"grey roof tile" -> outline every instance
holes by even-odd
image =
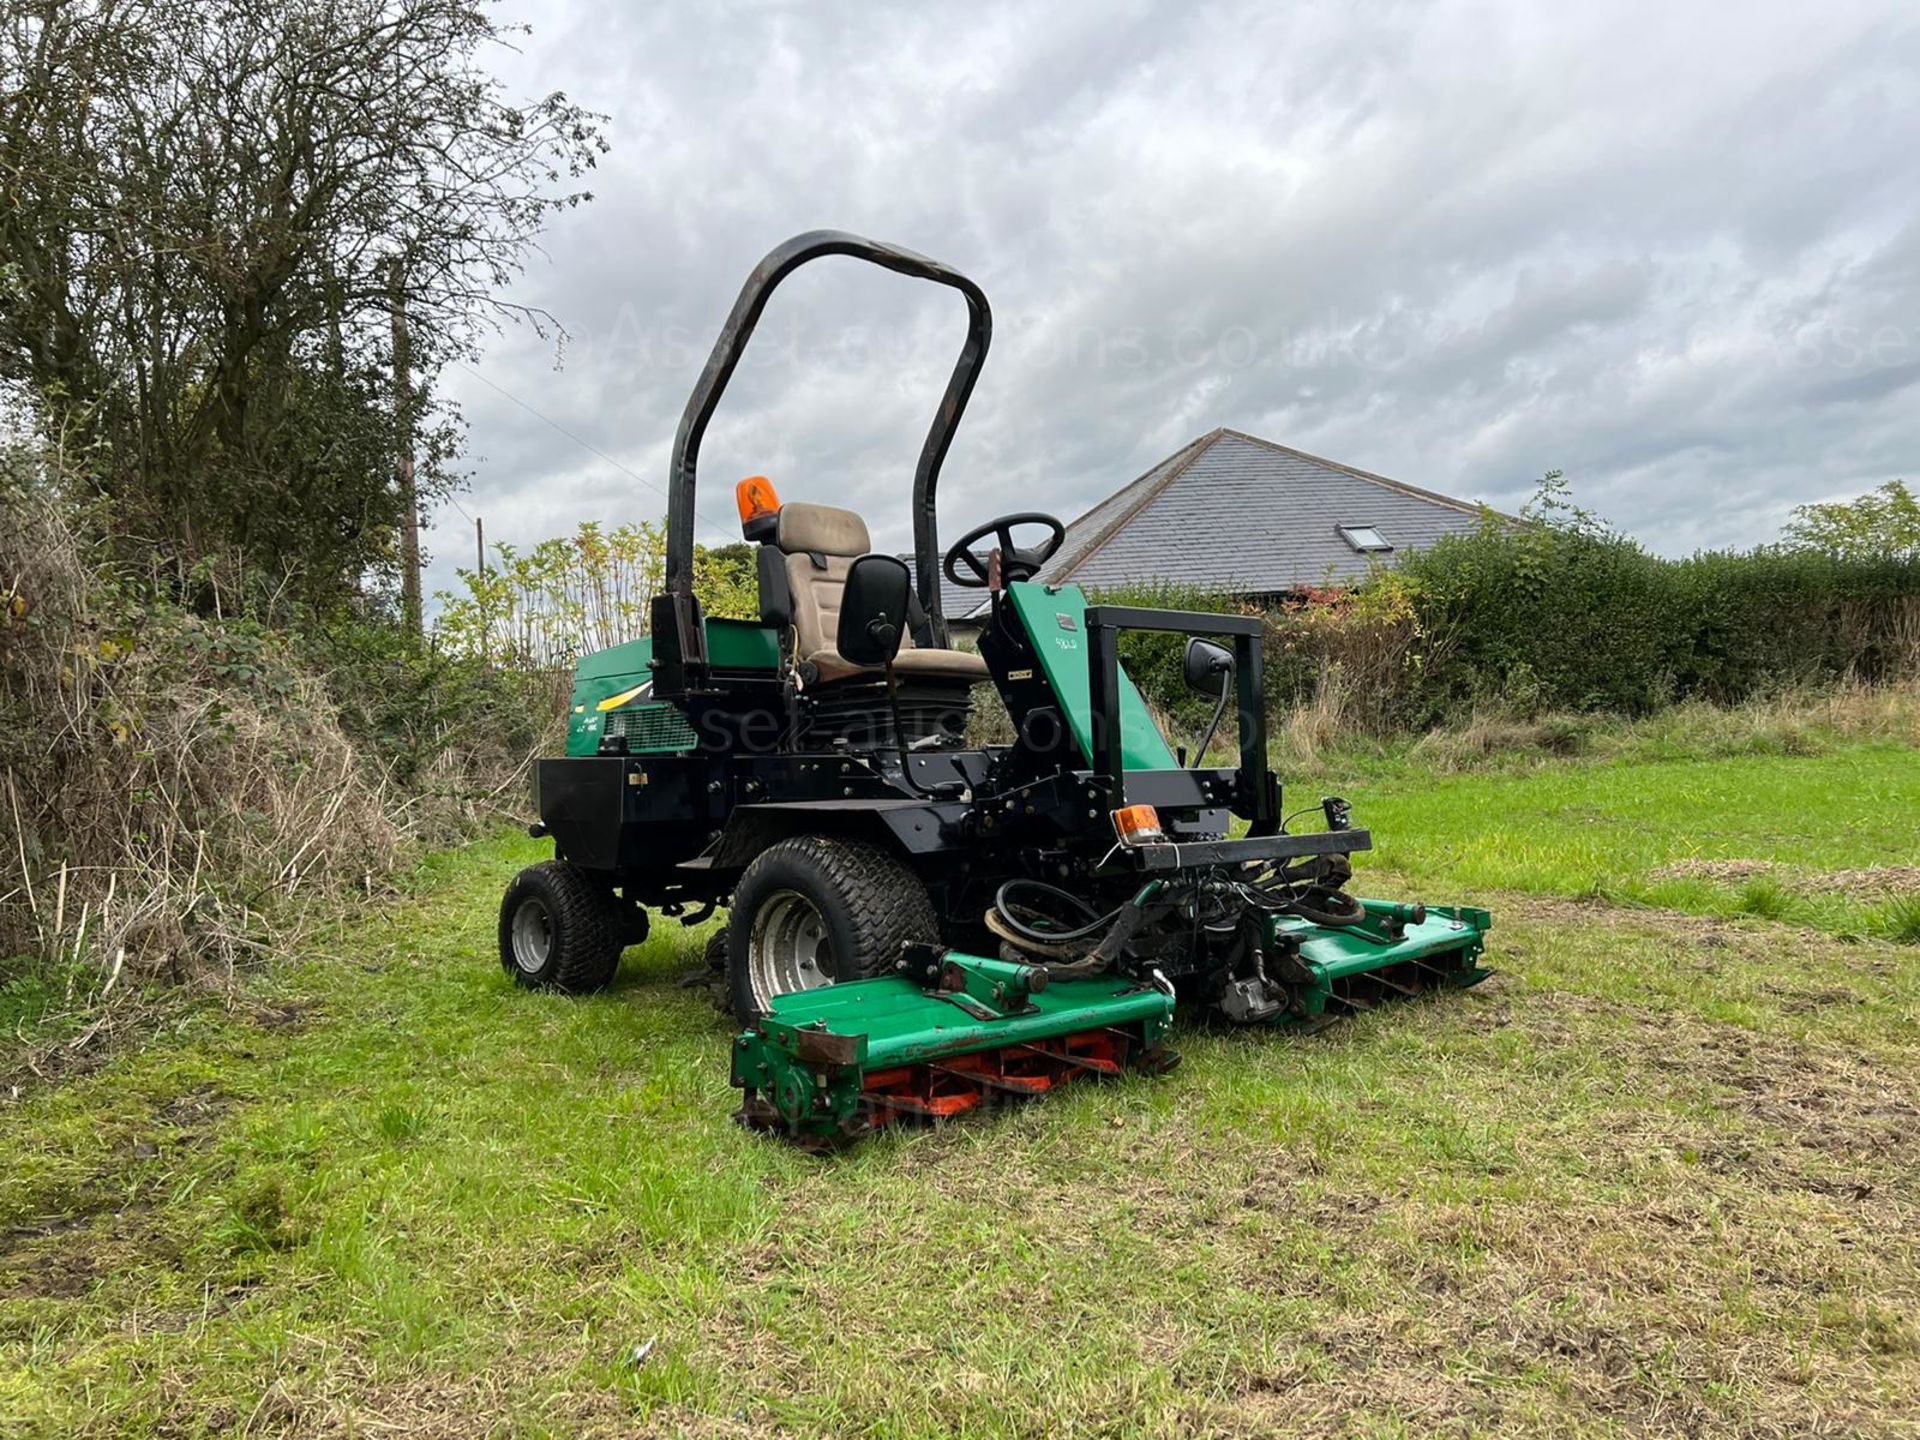
[[[1472,532],[1481,522],[1483,508],[1230,430],[1219,429],[1202,436],[1072,522],[1065,545],[1040,578],[1054,584],[1069,580],[1094,588],[1162,580],[1245,594],[1274,593],[1364,577],[1370,558],[1355,551],[1339,533],[1340,526],[1374,526],[1393,548],[1391,556],[1430,545],[1445,534]]]
[[[985,602],[985,592],[954,586],[943,574],[940,580],[942,614],[950,621],[963,618]],[[904,554],[899,556],[914,576],[914,593],[918,594],[918,578],[914,555]]]

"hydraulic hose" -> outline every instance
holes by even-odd
[[[1105,972],[1139,928],[1144,906],[1161,890],[1160,881],[1148,881],[1128,902],[1099,917],[1080,897],[1043,881],[1016,879],[1005,882],[996,893],[994,904],[983,917],[988,929],[1012,947],[1035,955],[1058,957],[1039,966],[1052,978],[1079,978]],[[1010,897],[1022,890],[1037,891],[1080,916],[1095,916],[1081,924],[1044,930],[1018,915],[1023,908],[1030,916],[1039,914],[1031,905],[1022,906]],[[1084,942],[1101,933],[1100,943],[1088,950]]]

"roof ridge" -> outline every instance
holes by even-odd
[[[1141,497],[1110,523],[1059,572],[1049,579],[1055,583],[1065,581],[1161,494],[1203,454],[1222,438],[1233,433],[1224,427],[1215,427],[1164,459],[1141,476],[1106,499],[1112,499],[1164,470],[1158,481],[1148,486]],[[1092,513],[1091,509],[1078,518],[1083,519]]]
[[[1109,503],[1135,486],[1151,478],[1164,467],[1180,457],[1188,448],[1227,432],[1220,426],[1211,431],[1190,441],[1092,504],[1067,523],[1069,529],[1086,519],[1102,506]]]
[[[1502,519],[1513,520],[1517,518],[1495,510],[1481,502],[1469,502],[1390,478],[1228,427],[1222,427],[1218,433],[1245,441],[1268,450],[1287,455],[1402,493],[1443,505],[1463,513],[1477,515],[1486,510]]]

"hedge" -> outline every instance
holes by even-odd
[[[1566,710],[1643,714],[1689,696],[1727,703],[1786,688],[1847,678],[1881,682],[1920,675],[1920,563],[1910,560],[1848,560],[1809,550],[1767,547],[1744,553],[1710,552],[1677,561],[1654,556],[1629,539],[1596,529],[1491,525],[1473,534],[1451,537],[1350,589],[1312,590],[1266,610],[1264,657],[1269,701],[1277,710],[1311,700],[1329,683],[1341,685],[1343,714],[1377,731],[1423,727],[1490,705],[1514,713]],[[1138,636],[1122,649],[1149,699],[1179,717],[1194,708],[1181,683],[1178,638]],[[1202,609],[1255,610],[1245,599],[1162,585],[1103,591],[1101,599]]]

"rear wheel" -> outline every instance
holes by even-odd
[[[736,1014],[747,1020],[766,1013],[775,996],[843,981],[890,973],[908,942],[938,943],[939,927],[926,888],[908,868],[878,848],[861,842],[811,836],[785,840],[767,849],[748,866],[735,890],[727,929],[729,986]]]
[[[566,861],[549,861],[524,869],[508,886],[500,912],[499,941],[502,966],[522,987],[578,993],[602,989],[615,973],[632,919],[623,913],[609,889]]]

